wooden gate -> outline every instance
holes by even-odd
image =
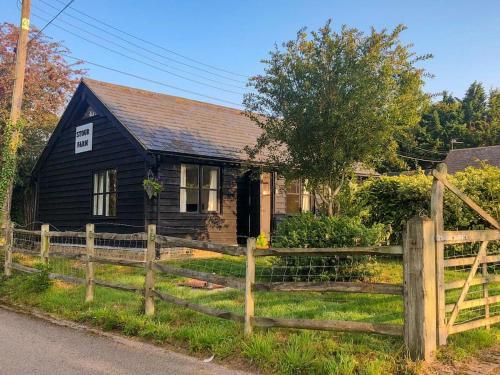
[[[464,193],[448,181],[446,165],[441,163],[433,172],[433,178],[431,205],[431,215],[435,225],[436,251],[437,319],[438,345],[445,345],[448,335],[480,327],[487,327],[500,321],[500,247],[498,242],[500,238],[500,226],[497,220],[490,215]],[[443,201],[445,188],[449,190],[495,229],[489,230],[476,230],[450,231],[444,230],[443,207]],[[451,247],[445,245],[456,245]]]

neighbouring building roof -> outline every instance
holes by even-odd
[[[357,176],[362,177],[377,177],[381,175],[373,169],[367,166],[360,162],[356,162],[354,166],[354,170]]]
[[[454,173],[463,170],[469,166],[478,167],[484,162],[494,166],[500,167],[500,145],[492,146],[452,150],[449,152],[444,161],[448,168],[448,173]]]

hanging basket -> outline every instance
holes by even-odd
[[[149,199],[153,199],[152,198],[154,195],[154,191],[152,186],[150,185],[146,185],[144,188],[146,192]]]
[[[163,190],[163,186],[160,181],[157,180],[153,178],[148,178],[143,181],[143,186],[146,193],[149,199],[152,199],[153,197],[157,197],[159,193]]]

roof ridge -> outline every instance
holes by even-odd
[[[173,95],[152,91],[134,87],[102,81],[93,79],[92,78],[82,77],[81,81],[85,84],[89,83],[103,86],[107,86],[109,88],[117,88],[128,91],[132,93],[137,93],[142,95],[146,95],[164,97],[189,103],[197,104],[202,106],[213,107],[222,110],[233,112],[240,114],[244,114],[244,111],[239,109],[216,104],[204,102],[199,100],[191,99]]]
[[[449,150],[449,152],[451,152],[467,150],[481,149],[488,148],[500,147],[500,145],[492,145],[488,146],[484,146],[470,147],[457,149]]]

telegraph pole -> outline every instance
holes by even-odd
[[[14,126],[14,130],[11,139],[5,140],[11,144],[3,146],[10,148],[10,152],[16,155],[21,136],[21,130],[17,125],[20,118],[22,103],[25,76],[25,72],[27,53],[27,48],[30,26],[30,14],[31,0],[22,0],[21,18],[18,42],[16,52],[16,59],[14,73],[14,83],[10,116],[10,126]],[[7,189],[3,204],[2,223],[4,227],[10,218],[10,209],[13,186],[13,176],[11,176]]]
[[[30,22],[30,12],[31,0],[23,0],[22,3],[21,17],[20,30],[16,53],[16,62],[14,76],[15,79],[14,84],[12,98],[12,103],[10,117],[11,122],[15,125],[19,119],[21,111],[23,93],[25,74],[27,51],[27,45],[29,36]]]

